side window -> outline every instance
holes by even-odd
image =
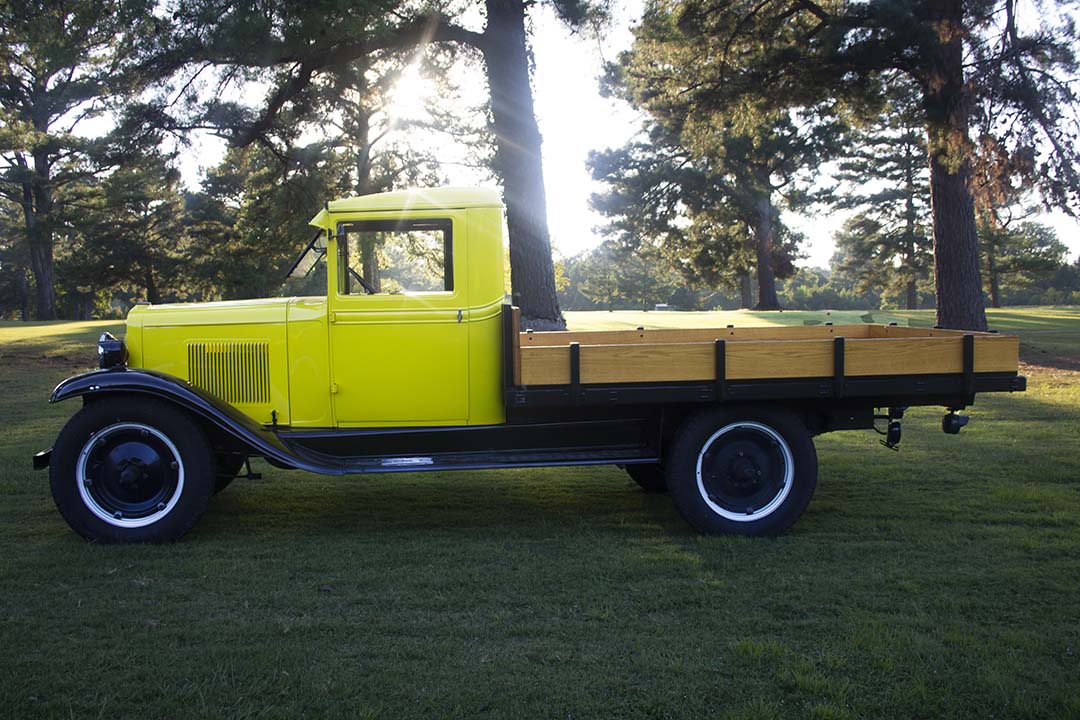
[[[453,292],[452,223],[448,219],[432,220],[369,221],[341,224],[338,229],[339,275],[339,292],[347,295]]]

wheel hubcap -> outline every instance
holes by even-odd
[[[702,498],[714,512],[729,520],[740,522],[759,520],[776,511],[790,493],[794,472],[793,456],[786,442],[780,434],[764,424],[746,421],[729,424],[715,432],[704,444],[698,457],[696,472],[697,485]]]
[[[169,438],[156,428],[139,423],[117,423],[98,431],[87,441],[79,455],[76,467],[76,480],[82,501],[93,514],[110,525],[129,528],[150,525],[168,514],[180,498],[184,483],[184,470],[179,451]]]

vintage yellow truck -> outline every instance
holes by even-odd
[[[100,370],[68,378],[57,387],[50,401],[81,397],[84,403],[49,448],[34,457],[35,467],[49,469],[51,490],[58,510],[76,532],[88,539],[111,542],[171,541],[184,535],[206,510],[211,497],[260,456],[274,466],[337,474],[599,464],[619,464],[647,491],[667,491],[688,523],[702,533],[775,534],[789,528],[806,508],[817,484],[817,461],[812,436],[834,430],[879,428],[892,448],[899,442],[903,410],[910,405],[940,405],[947,409],[942,429],[956,434],[967,418],[955,412],[971,404],[977,392],[1022,391],[1017,338],[998,334],[871,325],[540,333],[519,327],[517,311],[505,302],[503,206],[492,190],[442,188],[387,193],[333,201],[310,222],[318,229],[292,273],[326,285],[325,295],[176,305],[138,305],[130,312],[123,341],[104,334],[99,342]]]

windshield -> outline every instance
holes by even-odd
[[[314,296],[326,294],[326,255],[327,243],[325,231],[319,230],[310,240],[287,274],[283,285],[278,294],[282,296]]]
[[[285,279],[302,279],[308,276],[320,261],[325,258],[327,246],[324,232],[320,229],[311,239],[288,273]]]

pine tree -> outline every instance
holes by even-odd
[[[814,178],[810,173],[835,150],[840,128],[827,107],[806,108],[794,114],[785,106],[748,105],[726,113],[703,112],[687,94],[686,66],[695,62],[691,47],[674,24],[675,16],[665,5],[651,5],[635,34],[635,43],[609,75],[608,88],[648,113],[647,139],[616,151],[596,154],[591,161],[594,177],[608,182],[613,189],[593,202],[603,213],[620,217],[625,230],[653,231],[644,233],[709,279],[709,267],[725,266],[726,276],[744,282],[752,269],[758,281],[758,309],[779,309],[776,277],[791,265],[793,254],[779,218],[781,206],[800,209],[819,199],[808,191]]]
[[[128,0],[103,1],[14,0],[0,4],[0,156],[6,165],[0,172],[0,196],[21,208],[28,257],[34,280],[36,317],[50,320],[57,316],[54,268],[55,235],[59,228],[54,214],[71,198],[64,196],[68,188],[90,177],[97,168],[108,146],[101,139],[87,140],[75,131],[102,113],[109,101],[137,93],[152,77],[139,62],[144,48],[154,43],[159,34],[151,12],[154,3]]]
[[[858,290],[877,289],[902,297],[906,309],[917,309],[919,286],[928,279],[933,262],[932,241],[929,235],[930,203],[925,141],[918,103],[918,89],[902,79],[889,83],[888,102],[875,120],[851,134],[845,159],[840,162],[838,176],[850,189],[836,205],[857,210],[857,214],[848,220],[836,239],[842,260],[835,265],[838,270],[856,279]]]
[[[320,145],[288,150],[288,163],[263,145],[230,149],[220,164],[208,172],[200,192],[187,194],[184,211],[185,233],[189,240],[186,256],[195,285],[203,296],[216,299],[256,298],[274,295],[281,289],[286,273],[312,235],[308,222],[323,206],[326,197],[347,191],[350,185],[349,168],[341,158]]]
[[[972,189],[972,166],[975,150],[971,135],[973,109],[994,108],[988,130],[1013,152],[1042,154],[1040,160],[1029,165],[1027,176],[1049,203],[1075,209],[1080,199],[1077,98],[1068,78],[1076,74],[1075,26],[1066,15],[1071,3],[1046,3],[1038,7],[1044,17],[1035,32],[1022,33],[1015,0],[873,0],[863,3],[821,3],[803,0],[686,0],[677,7],[677,25],[691,47],[688,64],[678,69],[687,100],[720,114],[774,98],[789,106],[812,105],[829,97],[862,112],[880,103],[879,87],[901,72],[917,84],[930,164],[938,322],[943,326],[981,330],[986,327],[979,270],[977,234]]]
[[[61,233],[66,239],[58,252],[57,271],[60,287],[72,317],[87,319],[102,299],[97,296],[104,290],[104,303],[111,301],[113,290],[120,290],[128,301],[143,300],[155,303],[185,299],[190,291],[190,274],[185,251],[187,242],[183,229],[183,196],[174,156],[151,152],[142,155],[126,157],[124,165],[102,179],[83,185],[83,198],[78,207],[66,213]]]
[[[1067,253],[1067,249],[1050,226],[1025,221],[1012,228],[980,224],[980,245],[983,275],[986,280],[986,288],[994,308],[1002,308],[1003,290],[1028,287],[1047,277],[1064,264]]]

